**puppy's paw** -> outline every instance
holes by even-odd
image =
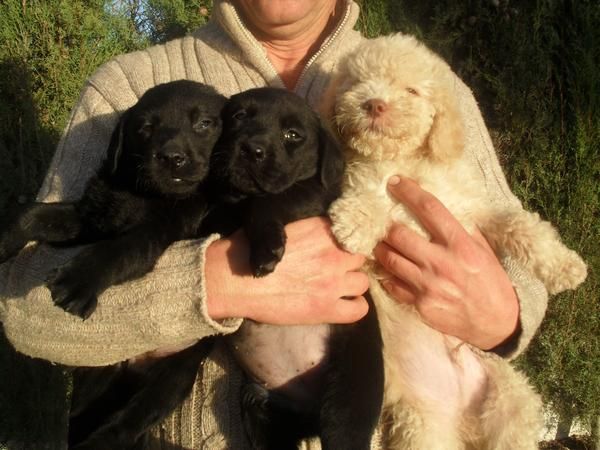
[[[357,225],[353,227],[341,222],[334,222],[332,226],[332,231],[337,240],[344,248],[346,250],[352,253],[361,254],[369,258],[373,258],[372,251],[377,244],[378,240],[374,238],[369,238],[368,233],[365,233],[366,227],[364,227]]]
[[[250,259],[251,270],[254,277],[263,277],[274,271],[277,265],[283,257],[284,251],[284,245],[276,248],[272,248],[265,246],[258,247],[252,251]]]
[[[250,261],[250,265],[252,273],[255,277],[261,277],[267,275],[275,270],[275,268],[282,258],[285,250],[285,245],[286,239],[285,232],[281,229],[264,235],[258,243],[251,245]]]
[[[576,289],[586,279],[588,270],[586,264],[580,256],[573,250],[567,249],[564,253],[563,257],[559,259],[560,264],[556,264],[556,267],[552,267],[552,270],[545,270],[545,277],[542,279],[549,293],[553,295],[568,290]]]
[[[247,383],[242,386],[241,393],[241,401],[243,409],[249,408],[253,408],[257,411],[264,413],[267,408],[269,397],[268,391],[262,386],[256,383]]]
[[[357,194],[356,197],[343,197],[335,201],[329,209],[329,215],[332,221],[332,231],[337,240],[347,251],[363,255],[369,258],[373,258],[372,251],[379,241],[385,236],[388,213],[379,203],[373,199]]]
[[[97,304],[97,291],[89,281],[89,273],[83,273],[78,267],[71,265],[67,265],[57,269],[51,273],[47,280],[47,286],[51,292],[52,298],[55,304],[67,312],[80,317],[85,320],[95,311]]]

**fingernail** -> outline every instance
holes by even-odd
[[[393,289],[393,283],[389,279],[385,279],[381,281],[381,284],[384,289],[389,292]]]
[[[400,183],[401,179],[398,175],[393,175],[395,176],[390,177],[388,181],[388,184],[394,186],[392,185],[396,185]]]

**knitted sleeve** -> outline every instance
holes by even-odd
[[[203,279],[204,250],[219,236],[214,235],[205,240],[192,240],[175,243],[163,254],[153,271],[142,278],[110,288],[100,296],[96,312],[86,322],[69,314],[54,305],[44,281],[50,271],[71,258],[78,252],[77,248],[58,249],[31,243],[15,258],[0,266],[0,319],[7,337],[17,350],[29,355],[68,365],[93,366],[111,364],[158,348],[177,347],[209,335],[234,332],[242,320],[234,319],[216,322],[207,315]],[[87,82],[73,111],[39,195],[39,201],[54,202],[80,198],[87,181],[101,163],[119,113],[130,107],[149,86],[156,83],[156,75],[148,62],[153,60],[151,50],[137,54],[136,77],[126,77],[117,60],[107,63]]]
[[[460,108],[465,122],[466,136],[466,154],[480,170],[491,202],[502,204],[522,206],[520,202],[511,192],[497,157],[494,147],[475,99],[469,88],[457,78],[456,87],[457,95],[460,100]],[[513,359],[523,352],[535,334],[544,317],[547,306],[548,298],[547,292],[541,281],[536,278],[516,261],[510,258],[504,258],[501,262],[511,281],[519,299],[520,305],[520,326],[515,335],[502,345],[496,352],[506,358]]]

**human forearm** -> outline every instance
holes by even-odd
[[[519,300],[519,321],[515,330],[508,338],[498,346],[490,350],[507,359],[513,359],[520,355],[527,347],[536,333],[544,317],[548,301],[548,295],[546,290],[541,281],[536,278],[516,261],[509,257],[502,259],[501,262],[514,288],[516,294]]]
[[[460,103],[461,113],[465,117],[466,129],[466,151],[469,157],[476,161],[487,189],[487,193],[491,202],[519,208],[521,203],[511,191],[501,167],[495,150],[482,116],[475,99],[467,86],[457,78],[457,94],[461,99]],[[498,349],[494,348],[492,351],[500,350],[501,355],[510,359],[514,358],[524,351],[537,331],[545,315],[548,299],[548,294],[541,281],[510,257],[505,257],[500,262],[511,282],[519,301],[519,321],[518,326],[514,333],[508,336]]]
[[[174,346],[210,335],[235,331],[241,320],[230,319],[218,322],[208,316],[204,301],[203,269],[205,249],[211,241],[184,241],[171,246],[161,258],[153,271],[141,279],[110,288],[100,298],[97,310],[87,322],[66,313],[52,303],[49,292],[42,283],[47,273],[55,266],[68,259],[76,250],[56,250],[45,247],[32,247],[25,250],[14,260],[2,266],[1,318],[6,335],[18,351],[37,357],[68,365],[90,366],[111,364],[158,348]]]

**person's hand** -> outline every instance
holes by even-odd
[[[517,296],[506,273],[483,235],[477,229],[471,236],[436,197],[420,188],[416,182],[407,178],[391,177],[388,187],[389,191],[412,212],[431,236],[431,242],[400,223],[392,225],[386,238],[375,249],[375,258],[393,276],[383,283],[385,289],[399,302],[413,304],[426,324],[439,331],[456,337],[479,348],[489,350],[502,343],[514,333],[518,326],[519,306]]]
[[[284,324],[351,323],[366,315],[368,305],[363,295],[368,288],[368,277],[359,270],[364,262],[364,257],[346,252],[339,247],[331,233],[329,221],[323,218],[309,218],[286,225],[287,242],[284,256],[273,273],[261,278],[252,278],[248,263],[248,244],[242,231],[238,232],[229,238],[216,241],[209,246],[206,254],[205,273],[208,314],[214,319],[237,317],[249,318],[263,323]]]

